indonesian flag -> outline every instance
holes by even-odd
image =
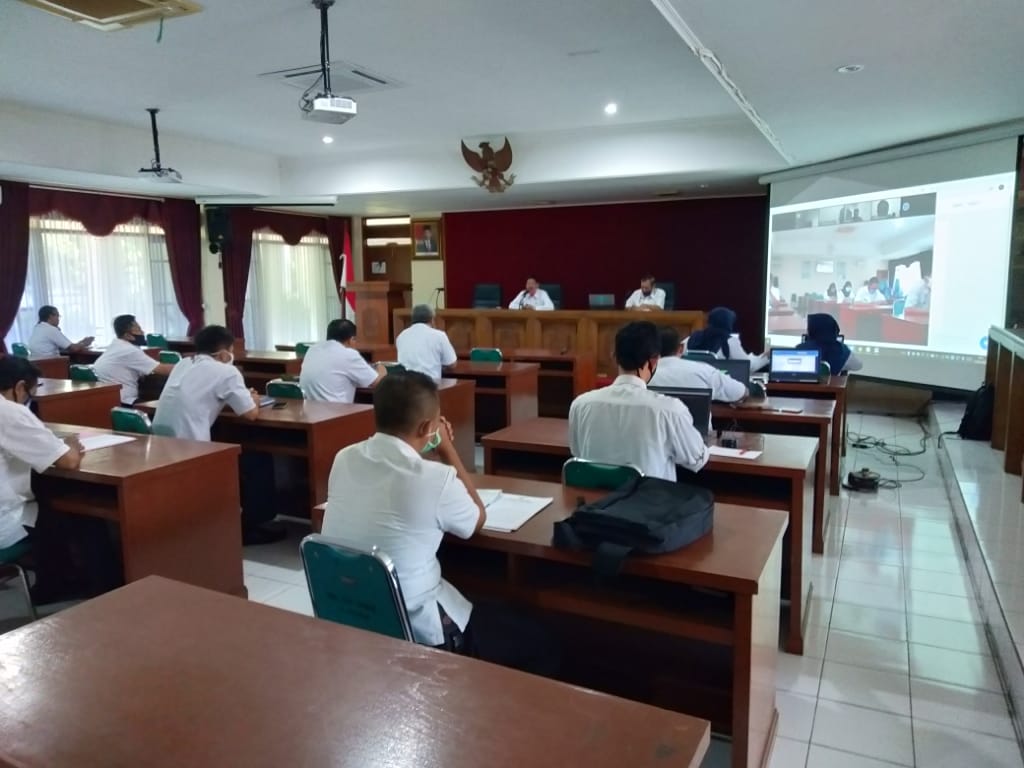
[[[346,225],[343,246],[343,252],[341,256],[343,263],[339,285],[339,290],[342,291],[346,288],[347,284],[354,281],[354,270],[352,257],[350,236],[348,227]],[[353,294],[349,293],[344,293],[348,305],[347,309],[354,315],[355,311],[355,298]]]

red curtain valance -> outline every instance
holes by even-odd
[[[239,219],[238,224],[251,231],[257,231],[263,229],[269,229],[282,237],[287,244],[293,246],[298,245],[302,238],[313,232],[328,234],[327,217],[321,217],[274,212],[257,209],[232,209],[232,219]]]
[[[110,235],[117,226],[138,218],[163,226],[163,200],[75,192],[64,190],[31,187],[29,191],[29,216],[39,216],[56,212],[81,223],[90,234],[101,237]]]

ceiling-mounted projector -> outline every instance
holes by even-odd
[[[319,10],[321,19],[320,50],[321,75],[317,82],[306,91],[300,100],[300,107],[306,119],[322,123],[343,124],[357,115],[357,105],[354,99],[342,96],[336,96],[332,93],[331,84],[328,20],[328,10],[336,0],[312,0],[312,4]],[[321,82],[324,89],[311,98],[308,93]]]

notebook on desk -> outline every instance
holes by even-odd
[[[259,407],[262,408],[275,405],[277,401],[272,397],[266,395],[262,395],[259,402]]]
[[[501,490],[489,489],[477,489],[486,509],[486,520],[483,528],[490,531],[509,533],[517,530],[534,516],[553,502],[552,497],[537,497],[505,493]]]

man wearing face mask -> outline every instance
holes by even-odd
[[[634,291],[626,301],[625,308],[640,311],[646,311],[663,310],[665,303],[665,294],[664,290],[655,286],[655,277],[649,273],[641,279],[640,288]]]
[[[113,324],[115,338],[94,364],[93,371],[101,383],[116,384],[121,385],[121,404],[131,406],[138,398],[138,384],[140,379],[151,374],[169,376],[173,369],[173,364],[160,364],[140,349],[137,342],[140,337],[144,340],[145,336],[134,315],[121,315],[114,319]]]
[[[638,467],[645,475],[675,481],[677,464],[697,472],[708,462],[709,454],[702,436],[693,425],[692,415],[680,400],[647,390],[647,386],[656,371],[660,357],[660,341],[657,327],[651,322],[632,322],[620,329],[615,337],[615,355],[620,374],[610,386],[588,392],[573,399],[569,415],[569,441],[572,455],[586,460]]]
[[[557,667],[557,654],[541,630],[497,605],[472,604],[442,577],[437,552],[445,532],[467,540],[484,526],[486,510],[455,448],[450,424],[441,416],[437,384],[426,374],[411,371],[386,376],[374,391],[375,434],[366,441],[346,447],[337,454],[330,474],[322,534],[366,550],[376,546],[395,562],[415,641],[539,674],[553,674]],[[433,452],[439,461],[425,459]]]
[[[243,420],[254,421],[259,417],[260,396],[255,390],[246,388],[241,372],[234,365],[233,346],[235,337],[223,326],[210,325],[200,330],[194,338],[196,352],[194,357],[184,359],[173,367],[158,402],[153,424],[154,434],[201,441],[211,441],[211,428],[226,405]],[[284,538],[286,530],[271,528],[265,525],[275,518],[272,459],[266,454],[246,452],[239,458],[243,543],[247,545],[270,543]]]

